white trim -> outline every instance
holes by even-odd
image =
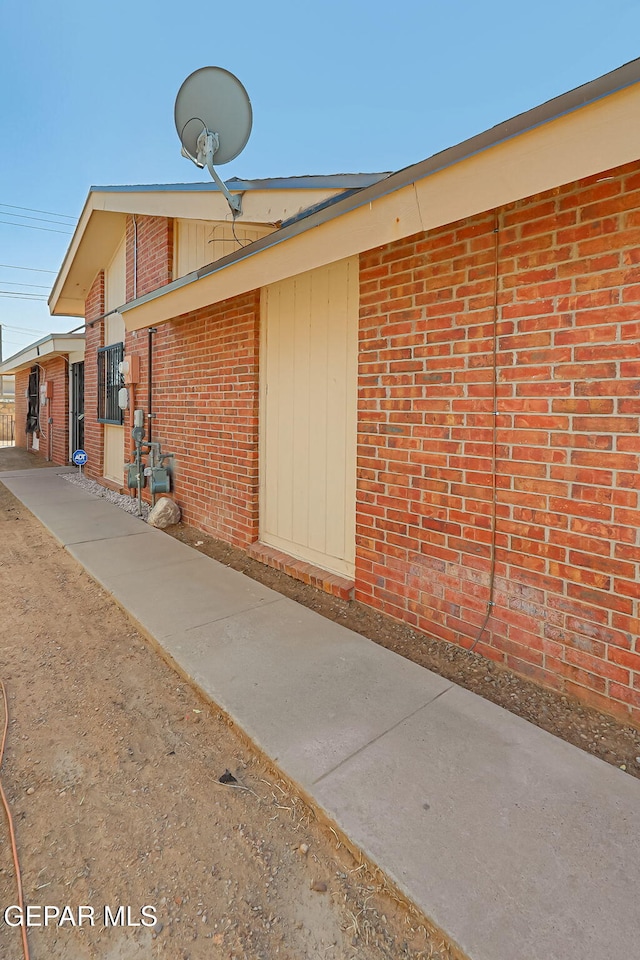
[[[8,359],[0,365],[0,374],[12,374],[22,370],[44,359],[51,359],[56,356],[63,355],[65,356],[72,352],[79,352],[84,358],[84,334],[50,334],[42,339],[30,345]]]

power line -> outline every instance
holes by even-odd
[[[60,214],[49,211],[45,211],[33,208],[26,208],[22,206],[8,204],[0,202],[0,207],[7,207],[13,209],[25,210],[30,212],[41,213],[48,215],[65,218],[68,219],[75,220],[76,218],[69,215]]]
[[[35,230],[40,230],[46,232],[54,232],[63,234],[71,236],[72,232],[65,231],[51,230],[51,229],[33,226],[29,224],[13,223],[11,221],[1,220],[0,219],[0,223],[7,224],[13,226],[17,226]]]
[[[16,340],[3,340],[3,343],[10,343],[12,347],[24,347],[24,341]],[[9,374],[6,373],[2,375],[8,378]]]
[[[0,290],[0,297],[7,298],[26,299],[43,301],[46,302],[48,298],[46,295],[42,295],[12,291]]]
[[[9,330],[13,332],[33,334],[38,334],[43,332],[33,328],[29,328],[11,325],[3,322],[0,323],[0,327],[3,330]]]
[[[73,225],[64,222],[64,221],[40,217],[35,217],[24,214],[15,214],[4,210],[0,212],[5,216],[11,216],[20,219],[26,219],[40,222],[51,223],[68,226]]]
[[[7,298],[32,299],[45,301],[49,298],[45,295],[35,294],[27,292],[21,292],[4,290],[0,290],[0,296]]]
[[[23,270],[27,271],[38,272],[45,272],[53,274],[56,274],[56,271],[38,268],[35,268],[23,266],[0,264],[0,267],[11,269]]]
[[[34,288],[50,289],[50,285],[33,284],[22,282],[9,281],[2,279],[2,283],[13,286],[26,286]]]

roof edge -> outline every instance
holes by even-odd
[[[120,307],[123,313],[166,294],[179,287],[215,273],[314,228],[348,213],[492,148],[623,90],[640,82],[640,57],[608,73],[513,117],[426,159],[402,169],[371,185],[338,198],[330,205],[310,209],[306,216],[302,214],[279,229],[212,263]]]
[[[39,340],[25,347],[0,364],[0,375],[9,375],[20,370],[41,358],[51,357],[74,351],[74,349],[84,349],[85,334],[75,333],[52,333],[46,335]],[[68,350],[56,349],[56,341],[64,341],[69,346]],[[74,347],[70,344],[75,341]],[[42,349],[47,347],[51,349]]]
[[[377,173],[306,175],[288,177],[243,179],[234,177],[225,181],[226,186],[233,191],[241,191],[309,189],[361,189],[390,176],[391,170]],[[220,192],[214,181],[160,184],[116,185],[91,185],[90,192],[101,193],[192,192]]]

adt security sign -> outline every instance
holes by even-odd
[[[72,461],[76,466],[81,467],[85,465],[88,459],[87,453],[83,449],[75,450],[72,456]]]

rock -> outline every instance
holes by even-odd
[[[306,843],[301,843],[298,848],[299,853],[302,855],[307,855],[309,850],[309,845]]]
[[[180,509],[174,501],[166,497],[160,497],[152,509],[149,514],[147,522],[151,525],[157,528],[163,529],[180,521]]]
[[[311,885],[311,890],[322,893],[327,891],[327,884],[322,881],[314,880]]]
[[[222,784],[237,784],[238,780],[234,776],[227,768],[224,772],[219,778],[219,782]]]
[[[29,795],[33,795],[35,792],[35,788],[31,786],[26,790],[26,794]]]
[[[156,921],[156,922],[152,928],[153,932],[157,935],[162,932],[162,931],[164,927],[163,923],[160,921]]]

